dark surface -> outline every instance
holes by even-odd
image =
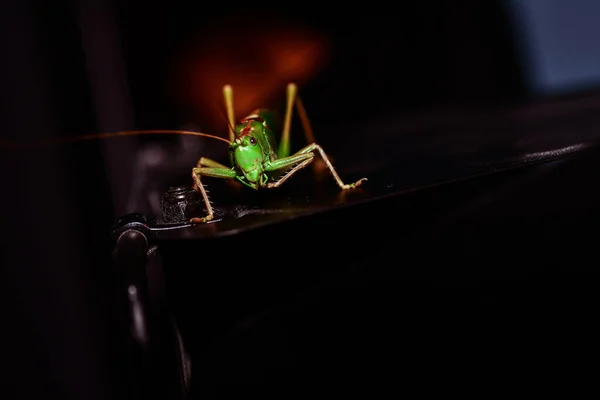
[[[534,386],[541,383],[538,377],[557,379],[587,373],[580,367],[579,355],[591,350],[595,303],[595,238],[592,234],[600,217],[595,207],[600,197],[596,188],[598,149],[592,148],[564,158],[456,182],[376,199],[263,225],[231,235],[208,234],[210,225],[165,232],[159,242],[167,277],[167,294],[193,361],[193,391],[199,398],[209,393],[219,399],[250,392],[295,398],[320,390],[347,395],[358,387],[401,395],[411,390],[473,390],[473,381],[509,388],[521,381]],[[237,223],[251,225],[253,220],[242,218]],[[238,393],[239,384],[251,384]]]
[[[193,397],[237,398],[263,391],[285,399],[304,392],[313,397],[321,381],[337,398],[354,391],[353,384],[369,388],[365,398],[374,398],[377,390],[407,395],[413,391],[437,390],[445,395],[475,391],[482,397],[524,382],[536,392],[566,384],[570,395],[590,381],[586,361],[592,361],[594,314],[597,157],[595,153],[427,189],[380,198],[389,191],[398,192],[577,152],[599,139],[599,99],[593,92],[572,97],[536,99],[515,48],[524,38],[499,2],[472,0],[462,2],[406,3],[399,15],[377,6],[327,11],[302,4],[282,3],[269,14],[275,20],[301,21],[331,36],[335,49],[330,66],[300,90],[320,144],[331,154],[345,179],[369,176],[369,186],[337,203],[339,193],[329,179],[313,186],[310,174],[299,175],[282,191],[262,196],[246,191],[239,194],[222,182],[207,182],[219,210],[231,219],[162,236],[169,310],[160,302],[153,310],[169,342],[169,311],[174,311],[193,358]],[[130,326],[120,319],[126,311],[119,272],[109,267],[112,245],[105,240],[111,225],[124,213],[148,211],[129,204],[131,191],[142,201],[149,188],[131,189],[146,181],[155,189],[189,183],[189,168],[207,147],[200,143],[190,162],[177,155],[184,143],[153,142],[163,158],[153,169],[134,175],[136,159],[143,159],[149,139],[81,143],[68,148],[16,151],[4,145],[133,128],[170,129],[202,125],[173,87],[179,58],[194,50],[194,39],[213,41],[210,31],[200,32],[219,16],[227,29],[229,13],[264,15],[258,5],[233,9],[228,2],[214,12],[204,2],[100,1],[27,1],[4,1],[0,12],[3,106],[0,110],[3,179],[2,302],[2,398],[115,399],[142,392],[166,399],[173,371],[156,370],[141,391],[132,378],[127,341]],[[289,196],[302,212],[289,221],[280,213],[238,216],[250,210],[286,206]],[[173,356],[168,347],[156,350],[165,361]],[[325,208],[313,214],[316,197]],[[265,383],[251,388],[233,383]],[[565,91],[592,90],[591,85]]]
[[[457,132],[450,140],[425,121],[411,127],[422,136],[401,137],[406,146],[397,150],[404,157],[384,156],[356,165],[348,162],[351,147],[335,153],[340,174],[347,182],[366,176],[370,180],[355,191],[341,192],[327,174],[317,177],[307,168],[277,190],[256,192],[224,180],[204,179],[217,213],[212,223],[183,227],[157,223],[156,216],[127,217],[157,245],[166,279],[166,303],[158,303],[159,311],[148,315],[166,339],[155,350],[160,360],[169,361],[141,378],[141,390],[158,397],[177,387],[169,312],[173,313],[192,361],[192,397],[227,398],[252,393],[281,396],[280,385],[287,384],[286,399],[323,389],[350,394],[358,386],[403,392],[426,386],[431,380],[464,389],[465,378],[509,387],[521,375],[536,385],[535,375],[554,376],[565,373],[561,366],[568,362],[572,373],[586,373],[577,368],[576,355],[588,351],[592,329],[594,236],[590,234],[598,222],[596,181],[598,168],[596,96],[586,95],[484,114],[475,121],[450,118],[445,130]],[[488,127],[486,139],[479,137],[477,127]],[[510,384],[504,383],[507,369],[512,375]]]

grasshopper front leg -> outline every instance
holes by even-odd
[[[287,174],[277,181],[268,185],[268,187],[277,187],[281,185],[295,173],[310,164],[314,159],[314,150],[318,151],[321,157],[332,174],[337,184],[343,190],[352,189],[361,185],[363,181],[367,181],[367,178],[362,178],[355,182],[350,184],[345,184],[341,179],[321,146],[315,143],[312,143],[291,156],[278,159],[265,165],[265,171],[273,171],[291,168]]]
[[[207,213],[206,217],[196,217],[191,219],[190,222],[195,223],[204,223],[214,219],[214,211],[210,202],[207,191],[201,181],[201,176],[206,176],[227,179],[233,179],[237,176],[235,171],[213,160],[204,157],[199,160],[196,168],[192,168],[192,177],[195,183],[194,188],[200,192],[206,207]]]

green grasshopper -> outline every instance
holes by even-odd
[[[224,85],[223,92],[229,126],[229,140],[221,137],[204,133],[180,130],[135,130],[84,135],[72,138],[56,139],[39,142],[41,146],[92,139],[104,139],[122,136],[156,134],[181,134],[207,137],[228,143],[231,168],[206,157],[200,158],[192,172],[194,187],[202,196],[207,212],[206,216],[191,218],[190,223],[204,223],[214,219],[214,211],[201,177],[212,177],[236,180],[255,190],[275,188],[280,186],[298,171],[304,168],[314,161],[317,151],[341,190],[346,190],[359,187],[366,177],[347,185],[342,181],[322,147],[314,142],[310,125],[300,98],[297,94],[297,86],[291,82],[287,87],[287,100],[281,139],[278,148],[273,133],[268,124],[269,114],[266,109],[258,109],[242,119],[239,124],[234,125],[233,92],[231,85]],[[290,141],[291,119],[294,103],[300,115],[308,145],[290,156]],[[9,143],[3,147],[20,148],[17,144]]]
[[[204,185],[201,181],[201,177],[209,177],[238,180],[244,185],[256,190],[276,188],[280,186],[294,174],[314,161],[317,151],[339,186],[342,190],[354,189],[368,179],[364,178],[350,184],[345,184],[341,179],[321,146],[315,143],[307,126],[304,109],[297,93],[297,86],[291,82],[287,87],[287,102],[281,138],[278,148],[273,133],[267,123],[267,110],[258,109],[241,120],[239,124],[234,124],[233,99],[233,91],[231,85],[225,85],[223,91],[229,124],[230,143],[229,148],[230,167],[204,157],[200,159],[191,174],[194,181],[194,188],[201,193],[207,212],[206,216],[192,218],[191,223],[204,223],[214,219],[214,211]],[[294,102],[303,120],[306,137],[310,144],[290,156],[290,128]]]

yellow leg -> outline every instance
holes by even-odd
[[[201,218],[197,217],[191,219],[191,222],[196,223],[202,223],[210,221],[214,218],[214,211],[208,196],[208,193],[201,181],[201,176],[206,176],[225,179],[234,179],[236,175],[236,172],[230,168],[224,166],[217,162],[207,158],[202,157],[199,161],[197,167],[192,169],[192,177],[194,181],[194,189],[200,192],[206,207],[207,215]]]
[[[235,134],[234,130],[235,124],[235,119],[233,105],[233,90],[231,85],[225,85],[223,88],[223,92],[225,103],[228,120],[229,126],[229,136],[230,142],[233,142],[235,138]]]
[[[214,218],[214,211],[211,205],[207,192],[202,183],[200,178],[200,174],[193,170],[192,174],[195,184],[194,188],[200,192],[201,194],[207,210],[207,215],[204,217],[197,217],[191,218],[190,222],[195,223],[204,223],[209,221]]]
[[[291,122],[294,102],[296,97],[297,91],[297,86],[293,83],[289,83],[287,86],[287,97],[286,108],[282,133],[279,144],[278,155],[279,158],[284,158],[290,156],[290,140]]]

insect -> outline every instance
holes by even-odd
[[[315,142],[300,98],[297,94],[297,86],[290,82],[287,86],[286,106],[281,137],[278,146],[272,128],[268,125],[269,113],[267,109],[257,109],[244,118],[236,126],[233,108],[233,90],[231,85],[224,85],[223,90],[229,128],[229,140],[218,136],[198,132],[178,130],[134,130],[85,135],[71,138],[53,139],[37,143],[42,146],[91,139],[103,139],[122,136],[156,134],[194,135],[223,141],[229,145],[229,157],[231,166],[227,166],[206,157],[201,157],[191,172],[195,190],[201,194],[206,210],[206,216],[190,218],[192,223],[205,223],[214,219],[214,211],[201,177],[209,177],[236,180],[249,187],[256,190],[276,188],[280,186],[295,174],[313,162],[318,154],[333,177],[338,186],[343,190],[353,189],[360,186],[368,178],[363,178],[353,183],[347,184],[342,181],[322,147]],[[301,118],[306,138],[309,144],[294,154],[290,154],[290,138],[291,122],[294,103]],[[4,147],[14,149],[21,148],[16,143],[0,143]],[[33,147],[29,143],[25,148]]]
[[[280,186],[296,173],[309,165],[315,159],[317,152],[333,176],[338,186],[343,190],[353,189],[361,185],[368,178],[362,178],[353,183],[347,184],[342,181],[322,147],[313,141],[294,154],[290,154],[290,128],[294,102],[302,117],[305,118],[304,109],[297,93],[297,86],[290,82],[287,86],[287,101],[281,138],[278,147],[273,132],[267,123],[266,110],[258,109],[242,119],[238,125],[234,124],[235,119],[233,109],[233,90],[231,85],[224,85],[223,92],[229,125],[229,134],[230,140],[229,151],[230,167],[205,157],[201,157],[191,172],[194,183],[194,188],[201,193],[207,212],[205,216],[192,218],[191,223],[204,223],[214,219],[214,211],[201,177],[210,177],[236,180],[255,190],[276,188]],[[310,142],[312,137],[305,125],[305,133]]]

